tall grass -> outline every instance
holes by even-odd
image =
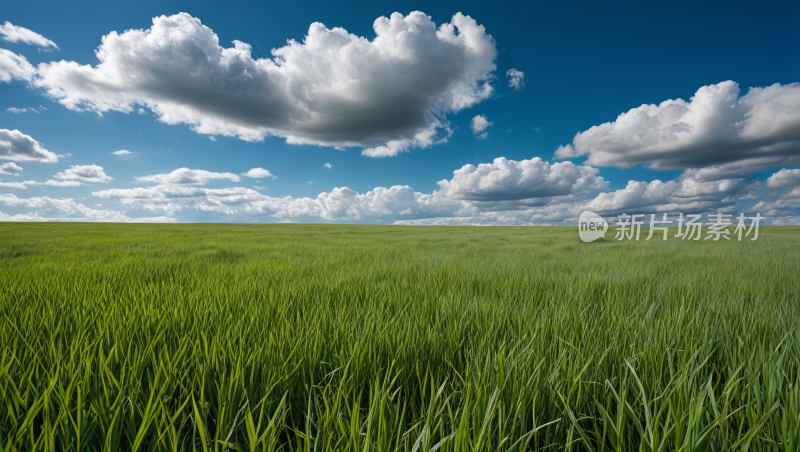
[[[590,451],[800,451],[800,252],[800,228],[762,228],[758,241],[579,242],[575,228],[506,228],[295,225],[146,225],[0,224],[0,443],[2,450],[207,451]]]

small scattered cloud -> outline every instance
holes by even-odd
[[[22,189],[26,189],[31,186],[46,186],[67,187],[71,187],[82,186],[81,182],[72,180],[48,180],[44,182],[39,182],[31,180],[26,181],[18,182],[0,182],[0,186],[11,188]]]
[[[210,136],[209,137],[210,140],[215,142],[216,141],[217,141],[216,137],[212,135]]]
[[[39,113],[39,111],[34,108],[30,107],[20,108],[11,107],[6,109],[6,111],[16,114],[20,114],[24,113],[29,112]]]
[[[493,122],[489,122],[487,118],[483,115],[478,115],[472,118],[471,124],[471,128],[473,133],[480,139],[484,139],[488,138],[488,132],[484,132],[489,126],[493,125]]]
[[[538,133],[540,131],[541,127],[532,127],[531,129]]]
[[[797,216],[800,212],[800,186],[789,186],[781,188],[790,188],[790,190],[783,190],[779,189],[777,199],[768,196],[764,198],[773,198],[771,199],[761,199],[747,211],[752,212],[759,212],[769,217],[786,216]],[[789,174],[788,178],[793,178]]]
[[[267,178],[278,179],[271,172],[265,169],[259,167],[257,168],[253,168],[242,174],[247,177],[259,179],[262,178]]]
[[[28,61],[24,56],[18,55],[8,50],[0,48],[0,82],[9,82],[14,79],[28,81],[32,79],[36,72],[36,70]]]
[[[323,166],[325,167],[323,168],[329,169],[333,168],[333,165],[329,163],[325,163]]]
[[[0,179],[0,187],[12,188],[19,189],[27,189],[27,186],[34,181],[18,182],[2,182]]]
[[[23,168],[19,166],[12,162],[0,164],[0,174],[10,175],[17,176],[23,171]]]
[[[117,150],[119,151],[112,152],[111,155],[117,155],[119,156],[124,155],[128,155],[133,153],[133,152],[125,150]]]
[[[506,75],[509,81],[508,86],[518,90],[522,89],[527,83],[523,72],[513,68],[507,71]]]
[[[175,170],[170,173],[165,173],[148,176],[135,177],[136,180],[142,182],[151,182],[166,185],[204,185],[213,180],[229,180],[238,183],[241,179],[236,175],[229,172],[221,173],[202,170],[195,170],[184,167]]]
[[[800,216],[788,216],[782,217],[772,219],[771,225],[776,226],[795,226],[800,225]]]
[[[11,24],[10,22],[6,21],[4,25],[0,26],[0,33],[5,41],[13,43],[22,42],[31,45],[39,46],[45,48],[52,47],[58,50],[58,46],[53,41],[48,39],[37,33],[25,28]]]
[[[96,165],[72,165],[70,168],[62,172],[58,172],[54,177],[62,181],[88,182],[91,183],[107,183],[113,179],[104,173],[103,167]]]
[[[58,161],[58,156],[54,153],[47,150],[37,141],[31,137],[17,130],[0,129],[0,159],[19,162],[30,161],[49,163],[53,163]]]
[[[800,185],[800,169],[788,169],[784,168],[768,177],[766,185],[771,188],[777,188],[792,187]]]
[[[76,180],[58,180],[60,181],[52,180],[48,180],[40,185],[52,186],[65,187],[76,187],[82,185],[80,181]],[[34,185],[39,185],[39,183],[35,183]]]

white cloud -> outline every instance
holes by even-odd
[[[754,212],[759,212],[768,216],[777,217],[796,215],[800,215],[800,170],[781,169],[767,179],[767,186],[776,190],[761,197],[759,201],[747,211]]]
[[[765,200],[760,201],[750,208],[747,212],[757,212],[770,218],[774,221],[776,218],[796,216],[800,211],[800,190],[793,190],[791,193],[775,201],[770,202]]]
[[[567,224],[574,224],[573,220],[580,212],[579,204],[573,203],[560,203],[540,207],[514,210],[482,211],[471,212],[467,215],[461,216],[448,216],[412,219],[403,219],[395,220],[393,224],[402,225],[467,225],[480,226],[503,225],[529,226],[540,225]]]
[[[24,170],[19,166],[12,162],[5,163],[0,164],[0,174],[12,175],[16,176]]]
[[[314,198],[270,197],[248,188],[238,187],[219,189],[162,183],[153,187],[117,188],[93,192],[93,196],[119,202],[128,207],[169,214],[187,210],[197,210],[215,213],[233,218],[258,219],[273,221],[293,220],[312,221],[341,221],[352,222],[421,220],[439,218],[480,216],[484,222],[527,224],[554,218],[558,215],[572,215],[575,205],[563,201],[580,199],[591,191],[603,189],[607,186],[595,168],[578,166],[570,162],[560,162],[552,165],[537,158],[518,162],[500,158],[489,164],[483,164],[476,167],[469,165],[455,171],[452,180],[439,181],[441,189],[429,194],[417,192],[408,186],[377,187],[365,193],[360,193],[346,187],[338,187],[328,192],[321,193]],[[540,210],[532,209],[536,205]]]
[[[0,221],[69,221],[92,222],[175,222],[175,219],[163,216],[157,217],[133,218],[128,217],[122,212],[106,210],[93,209],[77,202],[70,198],[55,199],[48,197],[19,198],[13,194],[0,194],[0,203],[6,206],[36,209],[34,212],[12,215],[0,212]]]
[[[16,114],[22,114],[20,113],[30,112],[39,113],[39,111],[32,107],[20,108],[11,107],[6,109],[6,111]]]
[[[366,156],[379,158],[395,156],[404,152],[409,152],[412,147],[419,147],[423,148],[438,144],[445,142],[449,139],[453,132],[448,125],[441,122],[433,117],[429,117],[430,122],[427,127],[417,132],[412,139],[391,140],[382,145],[363,149],[361,154]],[[445,135],[440,137],[438,135],[438,129],[444,129]]]
[[[205,171],[206,170],[194,170],[184,167],[175,170],[169,173],[146,176],[136,177],[136,180],[143,182],[151,182],[160,184],[175,185],[204,185],[213,180],[230,180],[234,182],[240,182],[239,176],[229,172],[221,173]]]
[[[0,33],[5,41],[15,43],[20,41],[30,45],[34,45],[46,48],[47,47],[52,47],[58,50],[58,46],[52,41],[46,38],[41,35],[23,27],[16,26],[7,21],[0,28]]]
[[[104,190],[91,193],[97,197],[117,201],[127,206],[153,211],[161,211],[171,214],[178,211],[193,207],[195,203],[195,198],[202,197],[206,194],[199,188],[190,186],[170,185],[159,185],[147,188],[141,187],[130,189],[115,189]]]
[[[609,185],[598,175],[599,169],[576,165],[570,162],[559,162],[552,165],[537,157],[529,160],[515,161],[501,157],[496,159],[491,163],[483,163],[476,166],[469,164],[453,172],[453,179],[437,182],[447,198],[476,201],[501,201],[586,195],[591,191],[604,189]]]
[[[711,181],[729,178],[737,178],[751,174],[759,168],[754,167],[752,161],[739,161],[720,165],[716,165],[698,168],[692,168],[683,170],[682,177],[687,177],[699,181]]]
[[[34,181],[18,182],[4,182],[0,181],[0,187],[14,188],[19,189],[27,189],[27,185]]]
[[[30,186],[41,186],[74,187],[83,185],[80,182],[72,180],[59,181],[55,180],[48,180],[44,182],[39,182],[31,180],[20,182],[0,182],[0,186],[8,187],[9,188],[26,189]]]
[[[441,140],[440,131],[449,132],[445,115],[474,105],[489,97],[497,52],[493,38],[474,20],[459,13],[437,28],[431,18],[417,11],[405,17],[398,13],[376,19],[372,27],[377,35],[372,41],[352,34],[341,28],[329,29],[319,23],[312,24],[303,42],[289,41],[286,46],[272,50],[273,59],[252,59],[250,45],[236,40],[230,48],[221,47],[216,33],[188,14],[155,17],[151,29],[108,33],[96,53],[101,63],[94,67],[66,61],[41,64],[35,84],[68,108],[78,110],[131,112],[139,106],[149,107],[167,124],[187,124],[201,134],[234,136],[256,142],[270,135],[280,136],[292,144],[314,144],[339,147],[362,146],[366,156],[393,156],[415,147],[427,147]]]
[[[753,88],[739,98],[739,86],[731,80],[714,85],[704,86],[687,102],[681,99],[665,101],[658,105],[643,105],[620,115],[615,122],[595,126],[576,135],[572,144],[559,147],[555,155],[560,158],[588,156],[586,163],[590,165],[627,167],[641,163],[656,170],[713,167],[718,176],[750,173],[769,166],[787,165],[800,162],[800,83]]]
[[[650,183],[630,180],[625,188],[611,192],[602,193],[585,205],[585,209],[600,213],[647,211],[652,213],[659,212],[692,212],[726,208],[735,204],[735,195],[748,186],[749,182],[745,179],[727,179],[711,181],[700,181],[684,176],[677,180],[664,182],[656,179]]]
[[[325,163],[323,166],[325,167],[323,168],[329,169],[333,168],[333,165],[329,163]]]
[[[527,82],[522,71],[512,68],[507,71],[506,75],[509,81],[508,86],[518,90],[522,89],[526,84]]]
[[[93,195],[104,199],[115,200],[127,206],[158,212],[172,213],[186,209],[193,209],[235,216],[255,217],[262,216],[277,220],[292,218],[302,218],[343,221],[356,221],[365,219],[392,218],[401,216],[411,218],[460,210],[465,206],[463,202],[448,199],[439,192],[429,195],[415,192],[409,186],[378,187],[364,194],[360,194],[346,187],[335,188],[330,192],[322,192],[315,198],[276,198],[263,195],[254,190],[241,187],[214,189],[160,185],[151,188],[113,189],[94,192]]]
[[[0,129],[0,159],[20,162],[29,161],[52,163],[58,160],[57,155],[43,148],[41,144],[28,135],[22,133],[18,130]]]
[[[75,187],[83,185],[77,180],[58,180],[60,181],[52,180],[48,180],[43,183],[39,184],[40,183],[32,183],[29,185],[44,185],[48,186],[69,187]],[[33,182],[34,181],[29,181],[25,183]]]
[[[794,225],[792,226],[800,225],[800,216],[788,216],[784,217],[780,217],[772,219],[771,225],[776,226],[781,226]]]
[[[111,155],[127,155],[132,154],[132,152],[125,150],[117,150],[119,151],[112,152]]]
[[[768,187],[775,188],[792,187],[800,185],[800,169],[789,169],[783,168],[769,177],[766,184]]]
[[[600,194],[593,199],[585,200],[585,194],[606,183],[595,175],[597,170],[564,162],[567,166],[545,165],[535,159],[519,162],[498,159],[493,163],[455,171],[453,179],[440,183],[440,189],[428,194],[417,192],[408,186],[377,187],[365,193],[360,193],[346,187],[339,187],[311,198],[273,197],[264,195],[253,189],[241,187],[218,189],[190,186],[161,185],[128,189],[112,189],[93,192],[96,197],[116,201],[127,207],[169,215],[188,210],[202,211],[239,221],[274,221],[391,222],[397,224],[455,224],[502,225],[572,224],[582,210],[591,210],[602,214],[631,213],[732,211],[738,200],[752,199],[746,188],[754,186],[747,180],[696,181],[688,178],[664,182],[660,181],[646,182],[632,181],[623,189]],[[762,213],[777,214],[767,210],[800,208],[800,187],[769,206],[762,205]],[[560,185],[559,180],[573,181]]]
[[[26,58],[5,49],[0,48],[0,82],[9,82],[13,79],[22,80],[30,80],[36,72],[35,68],[28,62]]]
[[[97,165],[72,165],[71,167],[63,172],[58,172],[54,177],[57,179],[64,181],[71,181],[97,183],[107,183],[113,179],[105,174],[103,168]]]
[[[212,135],[210,136],[209,137],[210,140],[215,142],[216,141],[216,137]]]
[[[254,178],[267,178],[278,179],[271,172],[265,169],[259,167],[257,168],[253,168],[249,170],[245,173],[243,173],[244,176]]]
[[[489,126],[493,125],[493,122],[489,122],[487,118],[483,115],[477,115],[471,119],[471,128],[474,134],[480,139],[484,139],[488,137],[488,132],[484,132]]]

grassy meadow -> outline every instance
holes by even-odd
[[[327,225],[161,225],[0,223],[0,450],[5,451],[445,451],[800,451],[800,227],[762,228],[758,241],[659,241],[619,242],[611,238],[587,244],[580,242],[576,227],[411,227]]]

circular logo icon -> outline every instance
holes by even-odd
[[[583,211],[579,218],[579,236],[583,242],[591,242],[605,236],[605,234],[608,228],[608,223],[599,215],[590,211]]]

